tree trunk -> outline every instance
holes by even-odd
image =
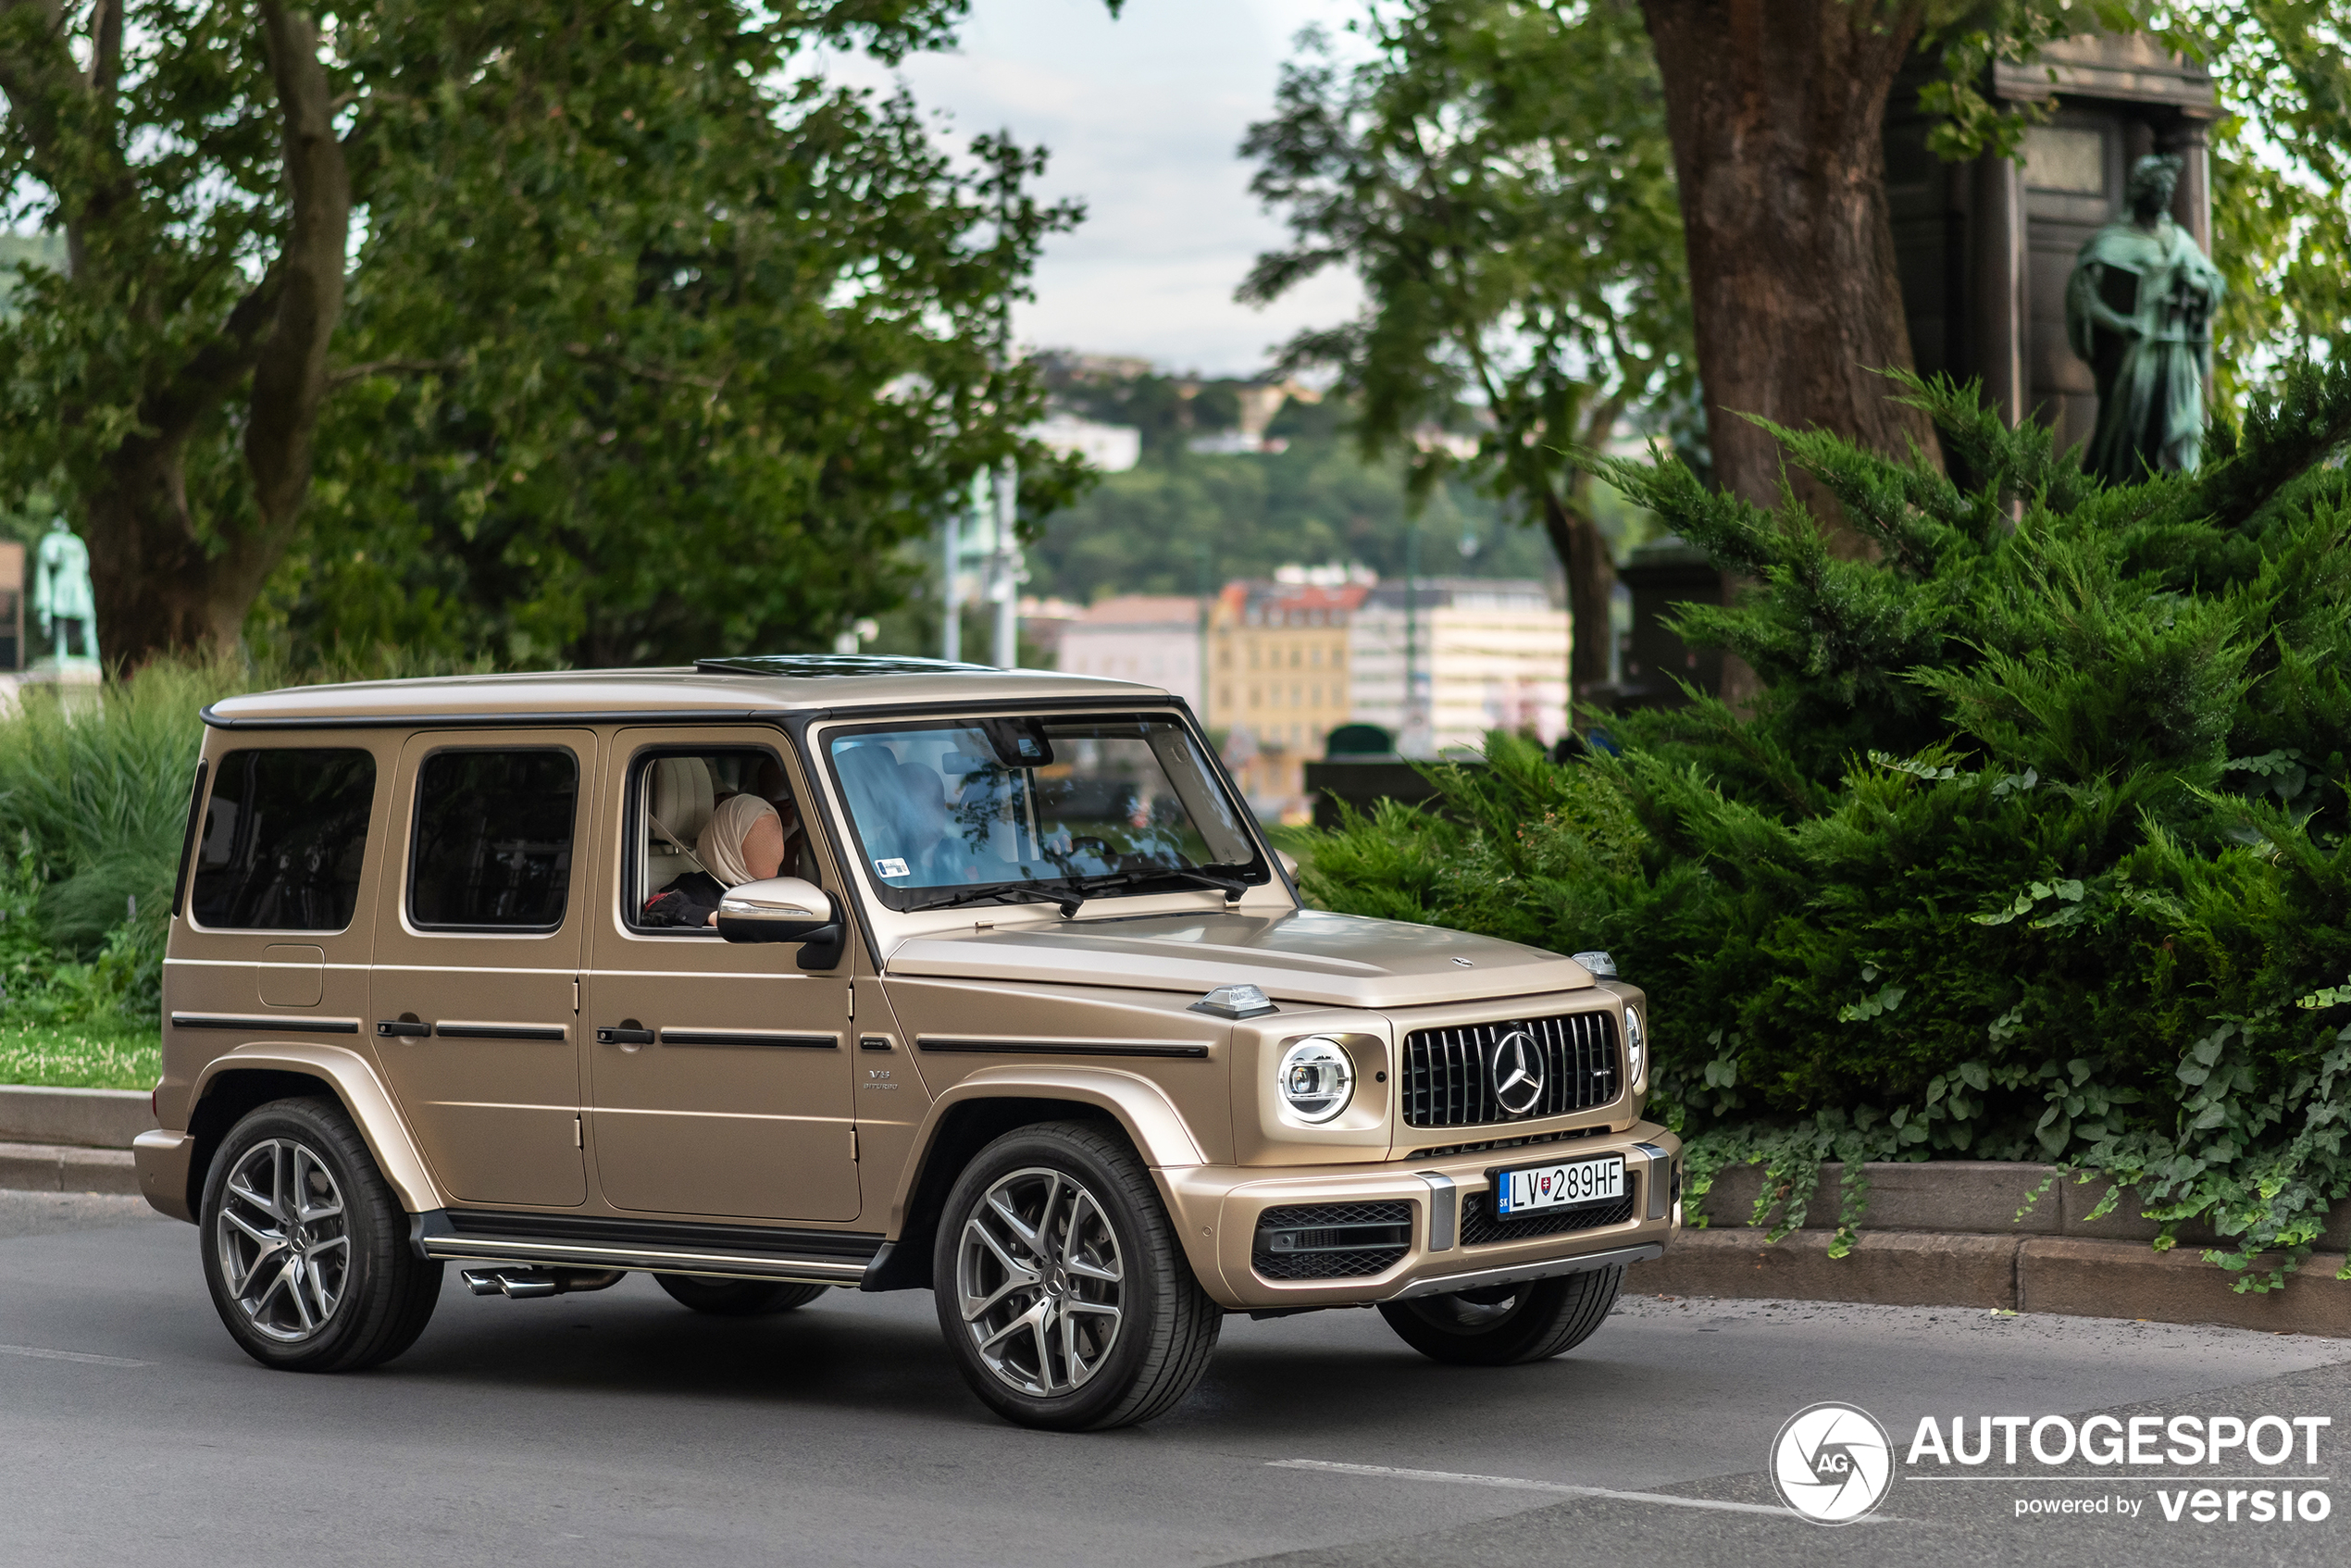
[[[1615,577],[1605,537],[1588,512],[1572,509],[1553,492],[1546,491],[1541,513],[1545,530],[1565,573],[1572,621],[1569,679],[1570,704],[1585,700],[1589,692],[1610,680],[1613,641],[1612,608]]]
[[[1644,0],[1645,16],[1657,50],[1685,220],[1696,343],[1714,463],[1723,487],[1766,507],[1779,500],[1781,456],[1773,437],[1740,415],[1757,415],[1797,429],[1823,428],[1897,456],[1913,441],[1934,454],[1934,436],[1923,415],[1890,402],[1881,369],[1913,366],[1886,204],[1881,136],[1886,100],[1922,24],[1917,0],[1884,6],[1847,0]],[[1833,502],[1800,478],[1796,489],[1850,552],[1862,542],[1841,529]]]
[[[101,480],[84,492],[84,510],[101,650],[111,666],[131,670],[163,653],[197,648],[234,646],[246,613],[282,550],[247,533],[208,544],[199,537],[185,494],[183,442],[135,438],[119,448]]]

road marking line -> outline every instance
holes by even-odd
[[[1459,1484],[1650,1503],[1703,1510],[1750,1513],[1792,1520],[1800,1516],[1783,1507],[1498,1476],[1306,1460],[1270,1461],[1268,1466],[1369,1476]]]
[[[127,1367],[143,1367],[155,1364],[145,1361],[81,1352],[68,1351],[24,1346],[0,1345],[0,1352],[32,1358]]]

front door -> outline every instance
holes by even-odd
[[[581,1013],[589,1060],[589,1143],[602,1195],[614,1208],[662,1213],[839,1222],[856,1218],[861,1208],[853,1138],[849,963],[816,973],[802,969],[799,944],[728,944],[701,919],[719,888],[750,876],[799,875],[838,890],[840,884],[802,827],[796,803],[810,798],[797,784],[783,737],[773,729],[625,729],[615,738],[616,767],[598,839],[614,852],[606,856]],[[771,809],[775,824],[753,835]]]
[[[371,974],[368,1027],[385,1074],[437,1178],[453,1198],[469,1203],[573,1207],[586,1201],[575,1006],[591,883],[582,820],[597,782],[598,742],[591,731],[420,733],[404,746],[392,806],[394,855],[388,860]]]

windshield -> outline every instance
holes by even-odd
[[[1037,716],[866,727],[831,737],[828,753],[863,853],[891,906],[905,911],[936,902],[944,890],[1082,886],[1089,879],[1114,879],[1122,890],[1162,891],[1188,884],[1181,873],[1199,870],[1253,884],[1271,877],[1235,806],[1185,727],[1169,717]]]

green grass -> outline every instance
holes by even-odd
[[[0,1027],[0,1083],[60,1087],[152,1089],[160,1076],[160,1028],[136,1026],[67,1025]]]

